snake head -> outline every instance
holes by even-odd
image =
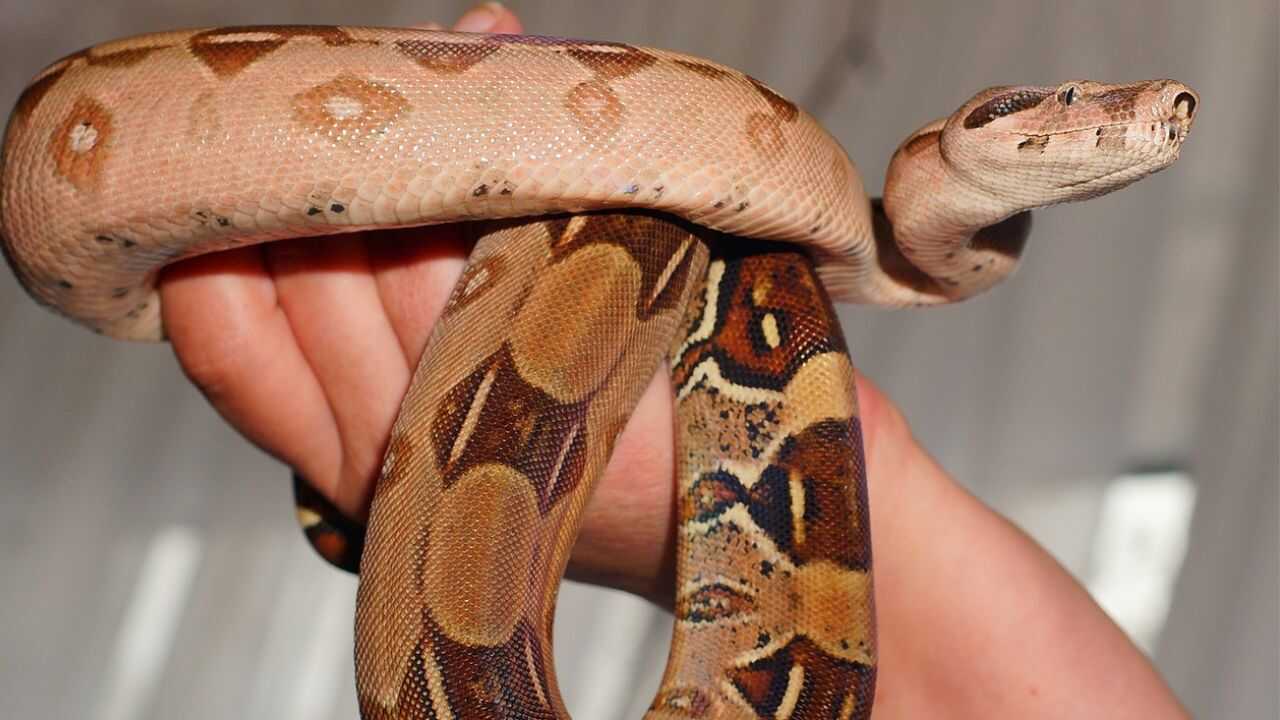
[[[1118,85],[1083,80],[1066,82],[1056,87],[995,87],[980,92],[947,119],[940,137],[941,154],[952,171],[996,196],[1031,207],[1087,198],[1111,192],[1171,165],[1177,158],[1195,117],[1200,98],[1190,87],[1172,80],[1165,79]]]

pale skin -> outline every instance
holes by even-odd
[[[1032,540],[965,490],[918,445],[899,409],[868,380],[859,376],[858,389],[868,464],[880,647],[880,665],[874,718],[1180,718],[1189,716],[1149,662],[1074,579]],[[222,416],[250,440],[306,476],[348,515],[364,519],[390,428],[433,324],[465,261],[468,248],[455,227],[443,227],[286,241],[202,257],[169,268],[161,282],[165,326],[182,367]],[[642,398],[588,509],[568,572],[577,579],[623,589],[671,607],[675,536],[670,387],[662,370]],[[490,4],[472,9],[454,27],[461,30],[515,33],[524,29],[512,12]]]

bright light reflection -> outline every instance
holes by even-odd
[[[1151,653],[1164,625],[1171,601],[1173,588],[1185,556],[1191,519],[1198,490],[1188,474],[1172,470],[1121,475],[1104,490],[1097,531],[1092,550],[1092,580],[1087,584],[1095,599],[1144,651]]]
[[[101,720],[132,720],[145,717],[169,656],[183,611],[186,607],[203,554],[202,542],[194,529],[184,526],[171,526],[160,531],[150,543],[129,605],[119,629],[98,715]]]

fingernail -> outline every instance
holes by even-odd
[[[455,31],[468,32],[483,32],[491,30],[497,23],[504,12],[504,7],[496,2],[488,2],[477,6],[466,12],[454,26]]]

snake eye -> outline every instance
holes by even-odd
[[[1077,87],[1073,85],[1069,85],[1059,91],[1058,96],[1059,101],[1065,106],[1069,106],[1079,97],[1079,91]]]

